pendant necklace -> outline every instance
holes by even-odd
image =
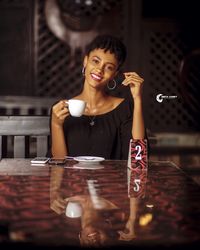
[[[95,125],[95,121],[94,121],[96,117],[97,116],[93,116],[92,119],[89,115],[90,122],[90,126],[94,126]]]

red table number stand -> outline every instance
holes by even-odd
[[[147,139],[140,139],[136,140],[132,139],[130,141],[129,150],[127,174],[128,180],[128,193],[129,197],[142,198],[145,196],[145,192],[147,179],[148,161],[147,143]]]

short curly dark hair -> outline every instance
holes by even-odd
[[[96,49],[103,49],[105,52],[108,51],[116,56],[117,61],[118,59],[118,65],[119,63],[118,69],[122,66],[126,59],[127,51],[126,52],[126,47],[122,41],[118,38],[110,35],[99,35],[93,39],[86,47],[86,55],[89,55],[91,51],[95,50]]]

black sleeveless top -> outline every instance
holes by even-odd
[[[124,99],[116,108],[109,112],[104,114],[96,115],[95,117],[91,116],[83,115],[80,117],[74,117],[70,116],[66,117],[63,125],[65,140],[67,147],[69,156],[98,156],[103,157],[106,159],[123,159],[127,160],[128,156],[129,142],[132,136],[132,127],[133,105],[128,99]],[[95,122],[93,126],[90,125],[91,121]]]

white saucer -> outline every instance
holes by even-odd
[[[74,157],[74,161],[75,160],[82,164],[82,163],[86,164],[90,163],[89,164],[93,163],[97,164],[105,160],[106,159],[102,157],[88,156],[77,156],[79,157]]]
[[[80,163],[76,164],[71,167],[67,167],[67,166],[63,168],[81,169],[94,170],[100,169],[103,169],[104,167],[104,166],[98,163],[91,164],[87,164]]]

